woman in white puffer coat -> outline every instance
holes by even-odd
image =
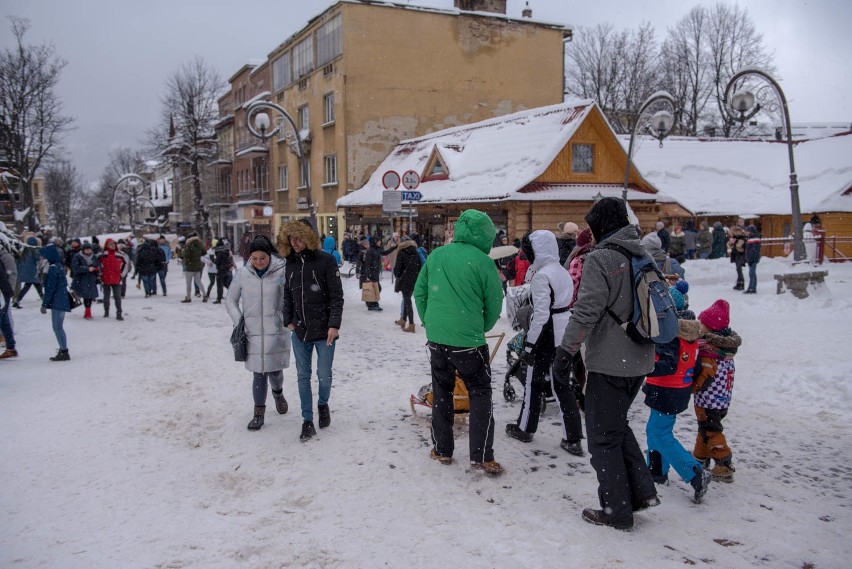
[[[254,415],[248,426],[248,430],[259,430],[264,423],[268,384],[271,389],[278,414],[285,414],[289,408],[283,393],[283,369],[289,367],[291,345],[290,332],[283,323],[283,290],[285,286],[285,271],[286,261],[277,256],[277,251],[268,238],[262,235],[254,238],[250,243],[248,262],[237,271],[226,298],[226,307],[235,327],[243,316],[248,344],[245,367],[254,374],[253,387]]]
[[[527,364],[527,374],[521,411],[517,421],[506,425],[507,435],[523,442],[531,442],[538,425],[541,408],[542,393],[549,380],[560,409],[563,427],[561,447],[570,453],[579,456],[584,455],[581,444],[582,432],[580,414],[575,395],[571,386],[554,380],[551,370],[556,348],[560,343],[570,317],[569,306],[573,296],[573,282],[567,270],[561,265],[556,237],[551,231],[537,230],[522,239],[522,249],[531,263],[526,279],[530,286],[532,313],[524,351],[522,358]]]

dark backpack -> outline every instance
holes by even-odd
[[[220,250],[214,252],[213,262],[216,265],[217,271],[228,271],[231,266],[231,258],[228,250]]]
[[[618,251],[631,261],[631,274],[634,297],[633,313],[629,321],[624,322],[607,306],[607,312],[625,331],[630,338],[639,343],[650,343],[665,344],[671,341],[677,336],[678,328],[677,312],[666,281],[653,259],[649,255],[636,256],[622,246],[615,244],[605,244],[603,248]]]

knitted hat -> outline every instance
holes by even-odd
[[[86,241],[82,243],[81,250],[92,250],[93,248],[92,244],[90,242]]]
[[[594,204],[585,218],[586,223],[588,224],[596,241],[600,243],[604,237],[630,224],[627,213],[626,203],[621,199],[614,197],[604,197]]]
[[[656,229],[659,230],[663,229],[665,226],[663,222],[662,221],[658,221],[656,224]]]
[[[678,280],[675,286],[680,293],[684,295],[688,293],[689,289],[689,285],[687,281],[680,279],[682,280]]]
[[[249,254],[250,254],[256,251],[260,251],[265,253],[270,256],[277,251],[268,238],[263,235],[258,235],[250,242],[249,249]]]
[[[674,302],[676,310],[680,311],[684,309],[686,305],[684,295],[675,287],[670,287],[669,292]]]
[[[719,299],[713,303],[710,307],[701,312],[698,317],[699,321],[712,331],[718,331],[728,327],[730,322],[730,307],[728,302],[723,299]]]

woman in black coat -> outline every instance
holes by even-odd
[[[421,268],[421,262],[416,243],[405,236],[399,246],[399,251],[394,269],[394,275],[396,279],[395,290],[403,295],[403,313],[401,319],[395,322],[400,325],[404,331],[413,333],[415,329],[413,320],[414,316],[412,301],[413,290]],[[406,327],[406,318],[409,323]]]

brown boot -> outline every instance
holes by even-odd
[[[414,333],[415,331],[415,325],[412,323],[409,324],[403,328],[403,331],[406,332]]]
[[[286,414],[288,410],[288,403],[285,398],[283,392],[277,393],[273,390],[272,393],[275,404],[276,409],[279,414]]]
[[[8,349],[8,348],[1,354],[0,355],[0,359],[4,359],[18,357],[18,352],[14,349]]]
[[[394,323],[398,325],[402,328],[404,329],[406,323],[404,318],[400,318],[399,320],[394,321]]]
[[[259,430],[263,426],[266,406],[254,406],[254,414],[253,418],[250,422],[247,427],[250,430]]]

